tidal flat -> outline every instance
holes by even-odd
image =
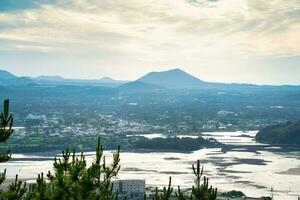
[[[295,199],[300,193],[300,149],[286,149],[263,144],[256,143],[252,137],[248,137],[244,137],[245,134],[252,136],[257,132],[252,132],[227,132],[205,133],[207,137],[213,137],[226,144],[230,147],[225,149],[219,148],[210,148],[202,149],[188,153],[172,152],[121,152],[121,170],[118,176],[121,179],[146,179],[146,186],[153,187],[157,186],[161,187],[167,185],[169,176],[171,176],[173,186],[177,187],[177,185],[187,188],[191,187],[193,183],[193,176],[191,166],[199,159],[204,167],[204,175],[210,178],[210,183],[221,191],[238,190],[251,197],[270,196],[270,189],[274,188],[274,199],[281,199],[290,200]],[[17,173],[21,179],[30,181],[34,180],[40,172],[47,173],[48,170],[52,170],[53,157],[49,154],[45,155],[27,154],[13,154],[13,159],[6,163],[0,164],[0,171],[7,167],[8,178],[12,180]],[[95,156],[94,152],[85,152],[86,158],[89,165],[94,160]],[[113,151],[105,151],[108,160],[110,160]]]

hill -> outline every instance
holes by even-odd
[[[45,76],[44,75],[36,77],[36,79],[44,80],[53,81],[64,81],[64,78],[59,76]]]
[[[9,72],[8,72],[4,70],[0,70],[0,85],[3,86],[13,86],[28,85],[34,83],[31,80],[25,77],[18,77]]]
[[[300,121],[296,121],[298,122],[288,122],[286,123],[269,126],[265,128],[258,132],[256,136],[256,140],[260,142],[274,144],[283,144],[296,145],[300,145]]]
[[[158,85],[146,83],[139,81],[134,81],[122,85],[118,88],[120,92],[127,93],[148,93],[153,92],[164,89],[163,87]]]
[[[99,79],[99,82],[106,83],[126,83],[126,81],[122,81],[116,80],[112,78],[108,77],[101,77],[103,78]]]
[[[16,76],[9,72],[4,70],[0,70],[0,79],[11,79],[18,78]]]
[[[136,81],[145,83],[155,85],[161,86],[167,89],[176,89],[183,90],[181,89],[190,90],[199,90],[197,89],[206,90],[211,90],[234,91],[247,92],[252,91],[260,91],[265,92],[263,91],[280,90],[299,90],[300,86],[283,85],[279,86],[269,85],[259,85],[243,83],[226,83],[208,82],[201,80],[196,77],[192,75],[187,73],[180,69],[173,69],[168,71],[156,72],[151,72],[147,74],[136,80]]]
[[[140,78],[137,81],[150,84],[159,85],[169,89],[196,89],[206,84],[205,82],[183,71],[179,69],[173,69],[171,70],[159,72],[151,72]]]
[[[117,87],[127,82],[125,81],[123,81],[115,80],[109,77],[104,77],[100,79],[66,79],[62,77],[58,76],[45,76],[41,75],[43,76],[33,77],[28,77],[35,83],[41,85],[56,86],[61,85],[65,85],[84,86],[92,86],[111,87]]]
[[[91,86],[112,87],[117,87],[128,82],[124,81],[115,80],[113,79],[108,77],[104,77],[100,79],[66,79],[62,77],[58,76],[51,76],[43,75],[36,77],[20,77],[16,76],[9,72],[4,70],[0,70],[0,85],[3,86],[22,86],[31,84],[35,85],[54,86],[64,85],[85,86]]]

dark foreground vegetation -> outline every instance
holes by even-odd
[[[257,133],[256,138],[257,141],[267,143],[281,145],[295,145],[300,146],[300,121],[296,121],[298,122],[289,122],[275,125],[269,126],[263,129]]]
[[[35,183],[28,186],[16,177],[15,181],[6,189],[0,189],[0,200],[27,200],[31,199],[42,200],[82,200],[86,199],[93,200],[106,200],[119,199],[118,194],[113,192],[112,178],[116,177],[120,169],[120,147],[113,155],[113,161],[109,165],[105,161],[105,157],[103,154],[104,147],[100,144],[100,139],[98,139],[98,144],[96,150],[96,157],[92,165],[88,167],[84,155],[76,156],[75,149],[72,154],[68,149],[62,152],[61,158],[55,158],[53,165],[54,169],[54,173],[49,172],[45,177],[43,173],[38,175]],[[192,165],[193,172],[195,176],[195,183],[189,195],[184,194],[178,186],[177,192],[173,193],[173,189],[171,185],[171,177],[167,188],[166,186],[160,193],[157,188],[153,198],[155,200],[167,200],[171,198],[181,200],[189,199],[208,200],[214,200],[217,196],[217,189],[209,185],[208,178],[203,177],[203,168],[198,160],[197,165]],[[5,100],[4,105],[4,109],[0,116],[0,142],[5,142],[13,132],[12,126],[13,124],[13,117],[9,112],[9,101]],[[0,154],[0,162],[7,162],[10,158],[10,152],[5,152]],[[0,186],[5,180],[5,172],[0,174]],[[144,199],[147,199],[146,194]]]

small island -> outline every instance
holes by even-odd
[[[193,138],[185,137],[181,138],[177,137],[159,138],[148,139],[148,138],[143,137],[139,137],[137,141],[132,142],[132,147],[135,149],[141,149],[155,151],[177,151],[186,152],[198,150],[204,148],[212,148],[224,146],[216,140],[212,138],[206,139],[200,136],[197,138]]]
[[[300,146],[300,121],[296,121],[298,122],[288,122],[280,124],[268,126],[259,131],[256,136],[256,140],[259,142],[281,145],[287,145]]]
[[[51,152],[55,153],[66,146],[71,149],[75,149],[79,151],[93,151],[93,145],[98,138],[101,137],[101,141],[104,147],[108,150],[115,150],[118,145],[122,146],[122,150],[129,151],[157,151],[180,152],[189,152],[197,150],[204,148],[210,148],[221,147],[225,146],[214,139],[210,138],[206,139],[200,136],[197,138],[191,138],[185,137],[181,138],[177,137],[157,138],[149,139],[145,137],[141,136],[134,136],[128,137],[125,135],[89,135],[73,137],[73,136],[65,134],[64,137],[48,136],[47,139],[36,134],[36,135],[25,136],[21,137],[17,137],[14,135],[4,144],[0,144],[0,151],[7,151],[12,148],[14,153],[35,152]]]

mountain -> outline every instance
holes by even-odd
[[[104,77],[100,79],[66,79],[62,77],[58,76],[39,76],[37,77],[30,77],[31,80],[38,84],[43,85],[50,85],[54,86],[61,85],[65,85],[84,86],[96,86],[113,87],[117,87],[125,83],[127,83],[127,81],[123,81],[115,80],[111,78],[107,77]]]
[[[156,85],[164,87],[168,89],[184,89],[193,90],[202,89],[211,90],[234,91],[238,91],[243,92],[254,91],[261,90],[259,91],[272,90],[277,90],[281,89],[286,90],[299,90],[300,88],[299,86],[283,85],[279,86],[269,85],[260,85],[241,83],[225,83],[209,82],[203,81],[192,75],[187,73],[180,69],[172,69],[172,70],[157,72],[151,72],[140,78],[135,81]]]
[[[146,83],[138,81],[133,81],[122,85],[119,87],[118,88],[120,92],[127,93],[148,93],[166,89],[161,86],[153,84]]]
[[[4,70],[0,70],[0,79],[12,79],[17,78],[17,77],[9,72]]]
[[[92,86],[113,87],[117,87],[123,84],[127,83],[127,81],[123,81],[115,80],[111,78],[107,77],[104,77],[100,79],[66,79],[60,76],[51,76],[43,75],[36,77],[18,77],[9,72],[4,70],[0,70],[0,85],[4,86],[8,86],[12,85],[16,86],[32,84],[43,85],[55,86],[62,85],[86,86]]]
[[[99,82],[106,83],[117,83],[122,82],[117,80],[116,80],[109,77],[102,77],[99,81]]]
[[[173,69],[171,70],[159,72],[151,72],[140,78],[137,81],[150,84],[159,85],[165,87],[169,89],[197,89],[207,84],[203,81],[185,72],[180,69]]]
[[[78,86],[92,86],[111,87],[116,88],[120,87],[120,90],[127,90],[134,91],[136,88],[136,92],[145,91],[155,91],[163,89],[195,90],[202,89],[211,90],[234,91],[245,92],[261,90],[262,92],[266,90],[268,91],[273,90],[290,90],[292,91],[300,89],[300,86],[269,86],[265,85],[243,84],[237,84],[235,83],[231,84],[208,82],[203,81],[199,79],[194,76],[187,73],[180,69],[173,69],[168,71],[156,72],[151,72],[136,80],[132,82],[116,80],[109,77],[105,77],[98,79],[66,79],[62,77],[58,76],[46,76],[44,75],[36,77],[18,77],[7,71],[0,70],[0,85],[4,86],[11,85],[26,85],[31,84],[47,86],[69,85]],[[297,99],[297,96],[293,97]]]
[[[9,86],[11,85],[16,86],[32,84],[33,82],[29,79],[25,77],[18,77],[9,72],[4,70],[0,70],[0,85],[5,86]]]
[[[59,76],[42,76],[44,75],[36,77],[36,79],[44,80],[51,81],[64,81],[65,79],[63,77]]]
[[[256,136],[256,140],[260,142],[274,144],[281,144],[296,145],[300,145],[300,121],[296,121],[298,122],[288,122],[286,123],[269,126],[259,131]]]

